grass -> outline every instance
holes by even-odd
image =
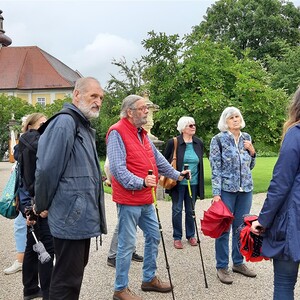
[[[254,193],[259,193],[266,192],[268,188],[271,179],[274,166],[277,160],[277,157],[256,157],[256,164],[252,172],[254,184]],[[204,158],[204,166],[205,188],[205,198],[212,198],[211,175],[211,170],[208,158]],[[111,194],[111,188],[105,186],[104,189],[105,192]],[[104,160],[100,162],[101,170],[105,169],[104,168]]]

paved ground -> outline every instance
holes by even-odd
[[[246,300],[253,299],[268,300],[272,299],[273,280],[272,263],[268,261],[247,264],[258,273],[257,278],[251,279],[234,273],[234,283],[230,285],[225,285],[219,282],[216,276],[214,254],[214,240],[201,234],[201,247],[204,259],[208,288],[205,288],[198,247],[191,247],[184,241],[184,250],[177,250],[172,247],[171,203],[166,201],[158,201],[159,211],[172,279],[175,288],[174,292],[176,300],[214,300],[233,299]],[[117,221],[115,205],[111,200],[110,195],[106,195],[107,220],[109,234],[103,237],[103,246],[96,252],[95,239],[92,239],[89,263],[86,268],[80,299],[85,300],[101,300],[112,299],[115,270],[106,265],[107,254],[112,234]],[[0,216],[0,300],[17,300],[22,299],[22,283],[21,272],[11,275],[4,275],[2,270],[10,265],[15,259],[15,248],[13,234],[13,221]],[[147,300],[172,300],[172,294],[145,293],[140,290],[142,267],[141,263],[133,262],[130,271],[130,288]],[[168,281],[168,275],[162,245],[159,250],[158,265],[158,275]],[[8,178],[12,163],[0,162],[0,193]],[[196,203],[197,225],[204,209],[209,208],[210,198]],[[265,194],[259,194],[254,196],[252,212],[258,214]],[[142,233],[138,231],[138,254],[143,252],[143,238]],[[300,292],[299,285],[297,285],[295,299],[300,299]]]

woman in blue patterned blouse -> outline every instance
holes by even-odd
[[[234,107],[227,107],[222,113],[218,125],[220,132],[212,138],[210,146],[210,161],[212,172],[212,179],[213,201],[217,201],[222,200],[234,215],[232,227],[232,251],[231,255],[233,264],[232,271],[248,277],[254,277],[257,275],[245,265],[238,246],[238,237],[236,233],[236,229],[243,221],[243,215],[248,214],[251,209],[253,184],[251,172],[255,164],[255,160],[256,154],[249,134],[241,131],[245,126],[245,122],[239,109]],[[230,284],[234,281],[228,270],[229,258],[229,237],[230,231],[223,233],[215,242],[217,276],[222,283]]]

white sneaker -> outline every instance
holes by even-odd
[[[22,271],[22,263],[21,263],[16,260],[10,267],[5,269],[4,272],[7,275],[13,274],[17,272]]]

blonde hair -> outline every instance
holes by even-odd
[[[288,113],[288,118],[286,122],[285,122],[283,126],[282,141],[284,137],[289,128],[290,128],[300,123],[300,88],[298,88],[294,95],[292,100],[289,106]]]
[[[42,113],[34,113],[32,114],[31,114],[22,118],[22,131],[23,133],[27,131],[28,131],[29,127],[30,126],[34,125],[39,119],[43,117],[46,118],[46,116]],[[23,118],[27,117],[26,118],[26,119]]]

